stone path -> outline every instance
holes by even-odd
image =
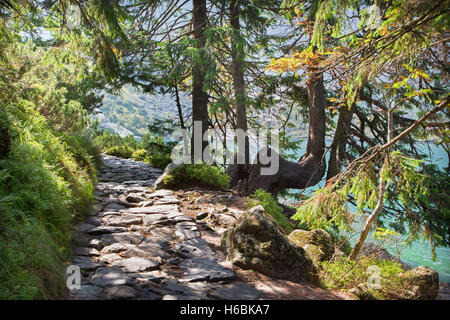
[[[243,282],[235,280],[235,272],[223,266],[203,237],[195,219],[180,212],[178,205],[180,201],[172,191],[166,190],[151,191],[151,185],[162,172],[142,162],[104,156],[105,167],[99,179],[95,192],[97,199],[93,209],[93,214],[77,226],[73,233],[74,247],[74,256],[71,263],[79,266],[82,274],[81,289],[71,290],[70,299],[144,299],[148,300],[207,299],[261,299],[260,292]]]

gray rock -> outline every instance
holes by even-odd
[[[183,277],[179,279],[182,282],[205,281],[217,281],[232,280],[235,276],[234,272],[220,265],[215,258],[207,257],[196,257],[187,259],[180,263],[179,267],[185,270]]]
[[[125,257],[134,257],[151,258],[155,258],[159,257],[163,259],[165,259],[170,258],[170,254],[163,250],[158,246],[154,245],[149,245],[143,246],[141,245],[135,248],[131,248],[124,252],[123,255]]]
[[[175,236],[179,238],[182,241],[188,240],[200,237],[200,233],[197,230],[195,223],[193,224],[189,222],[182,222],[175,225]]]
[[[143,218],[143,224],[146,226],[148,226],[153,224],[157,222],[161,222],[163,220],[167,220],[167,216],[163,214],[152,214],[150,215],[145,215]],[[166,222],[169,223],[169,221]]]
[[[99,261],[106,263],[112,263],[116,261],[121,260],[122,258],[121,256],[115,253],[109,253],[104,255],[99,258]]]
[[[135,289],[131,287],[127,286],[114,286],[105,289],[104,294],[105,298],[109,300],[125,300],[134,299],[138,297],[139,296],[139,292]]]
[[[124,227],[129,226],[135,224],[142,224],[142,218],[138,216],[132,215],[122,215],[118,216],[110,216],[110,217],[106,219],[106,226]]]
[[[90,281],[93,284],[102,287],[116,286],[123,285],[133,285],[134,283],[131,277],[128,276],[121,268],[113,267],[106,267],[97,269],[95,273],[92,277]]]
[[[101,240],[97,239],[91,239],[88,244],[89,246],[98,250],[101,250],[103,246],[103,242],[102,244]]]
[[[174,196],[166,196],[168,197],[163,197],[158,200],[154,203],[155,205],[172,204],[177,204],[181,201]]]
[[[227,230],[222,237],[222,245],[225,250],[227,255],[227,259],[237,266],[244,269],[251,269],[270,276],[283,279],[300,282],[306,280],[314,283],[318,283],[318,278],[316,269],[312,261],[302,247],[296,245],[287,238],[284,232],[272,217],[266,212],[262,206],[256,206],[246,212],[238,218],[233,227]]]
[[[99,299],[100,296],[103,290],[102,288],[96,286],[88,285],[82,285],[81,284],[80,289],[72,289],[70,292],[73,299],[84,300],[94,300]]]
[[[135,193],[131,193],[127,195],[125,199],[127,202],[134,203],[138,203],[146,200],[146,198],[140,194]]]
[[[156,205],[158,206],[143,207],[131,208],[124,210],[121,211],[125,213],[140,214],[152,214],[163,213],[167,214],[171,213],[178,212],[178,207],[175,205]]]
[[[120,233],[129,231],[127,229],[123,227],[103,226],[99,226],[89,230],[88,233],[91,235],[98,235],[116,233]]]
[[[127,250],[131,245],[127,245],[120,243],[115,243],[105,247],[100,251],[104,254],[113,253],[118,253]]]
[[[123,268],[125,272],[138,272],[145,271],[150,269],[154,269],[159,267],[159,263],[157,261],[147,258],[136,257],[132,257],[130,258],[114,262],[112,265],[114,266]]]
[[[194,238],[196,239],[191,239],[180,243],[176,245],[175,249],[177,250],[179,254],[185,257],[192,257],[196,256],[198,257],[213,256],[214,254],[213,252],[205,240],[201,238]]]
[[[73,263],[82,269],[87,271],[94,270],[100,267],[104,266],[104,264],[102,263],[95,262],[92,258],[84,256],[75,256],[73,259]]]
[[[134,234],[129,232],[126,232],[122,233],[106,234],[101,236],[101,240],[105,246],[110,245],[114,243],[120,243],[127,244],[125,243],[134,244],[139,244],[144,238],[144,236],[138,234]]]
[[[188,216],[184,215],[179,215],[181,216],[177,216],[170,220],[174,224],[182,222],[193,222],[194,220],[194,219]],[[195,223],[194,224],[195,226]]]
[[[130,277],[131,276],[138,282],[144,284],[150,282],[148,281],[155,282],[159,282],[167,277],[167,274],[159,270],[155,270],[153,271],[144,272],[136,273],[130,273]]]
[[[159,198],[171,196],[174,194],[172,190],[165,189],[161,189],[154,192],[149,195],[149,198]]]

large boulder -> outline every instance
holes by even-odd
[[[158,190],[163,189],[168,189],[168,187],[164,182],[164,178],[170,174],[172,170],[181,165],[173,162],[171,162],[164,170],[163,172],[152,185],[152,189]]]
[[[400,298],[404,299],[425,300],[435,300],[439,292],[439,274],[434,270],[426,266],[420,266],[406,272],[402,275],[406,282],[404,286],[407,290]]]
[[[325,230],[321,229],[315,229],[310,231],[300,230],[298,229],[291,232],[288,238],[293,242],[304,249],[317,267],[319,267],[321,262],[329,260],[332,256],[334,252],[334,248],[332,240],[330,235]]]
[[[306,253],[304,249],[290,241],[272,217],[259,205],[243,213],[236,221],[233,227],[227,230],[222,237],[222,243],[227,255],[227,259],[237,266],[244,269],[251,269],[264,274],[277,278],[289,280],[298,282],[303,281],[318,282],[317,272],[313,263]]]

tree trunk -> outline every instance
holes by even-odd
[[[236,129],[239,129],[246,133],[248,129],[246,107],[246,88],[244,78],[243,66],[244,60],[244,52],[242,48],[239,44],[238,36],[240,32],[239,5],[239,0],[231,0],[230,5],[230,23],[233,29],[233,33],[231,39],[232,75],[235,100],[234,101],[236,109]],[[234,186],[244,179],[247,179],[249,167],[249,141],[247,136],[245,136],[243,143],[238,143],[238,154],[236,158],[238,162],[235,174],[231,180],[231,185]]]
[[[302,189],[317,184],[322,178],[325,172],[326,167],[324,159],[325,143],[325,90],[323,82],[323,73],[317,70],[310,70],[310,75],[307,84],[309,107],[309,132],[306,152],[301,158],[298,163],[288,161],[276,155],[279,159],[279,169],[277,173],[273,175],[261,175],[261,168],[270,165],[262,165],[259,160],[260,155],[266,152],[271,153],[276,151],[270,150],[260,150],[256,163],[251,166],[248,182],[248,187],[246,193],[249,194],[260,188],[275,194],[281,190],[288,188]]]
[[[203,159],[203,152],[208,145],[208,141],[203,141],[203,134],[207,131],[209,122],[207,106],[208,100],[208,96],[203,87],[206,73],[203,59],[197,59],[197,61],[193,61],[193,67],[192,76],[193,80],[192,95],[192,111],[193,133],[191,143],[191,156],[194,162],[201,162]],[[193,32],[197,50],[203,51],[205,44],[205,37],[204,33],[206,28],[207,21],[206,0],[193,0]],[[196,125],[197,121],[200,125]]]
[[[332,178],[340,172],[344,158],[346,142],[348,138],[347,130],[349,127],[352,118],[354,105],[352,105],[351,108],[344,106],[339,111],[339,116],[330,152],[330,158],[329,158],[327,175],[326,179],[327,181]]]

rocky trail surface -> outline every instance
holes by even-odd
[[[81,270],[81,288],[71,290],[70,299],[143,299],[147,300],[208,299],[240,299],[245,300],[268,299],[341,299],[345,297],[317,288],[269,278],[250,271],[238,270],[225,261],[220,249],[220,235],[233,223],[240,211],[222,204],[231,198],[231,194],[212,192],[196,199],[197,191],[176,192],[169,190],[152,191],[151,186],[160,174],[161,170],[153,168],[146,163],[113,157],[104,156],[104,167],[95,191],[97,199],[90,216],[83,222],[77,225],[73,233],[74,255],[71,264],[79,266]]]

